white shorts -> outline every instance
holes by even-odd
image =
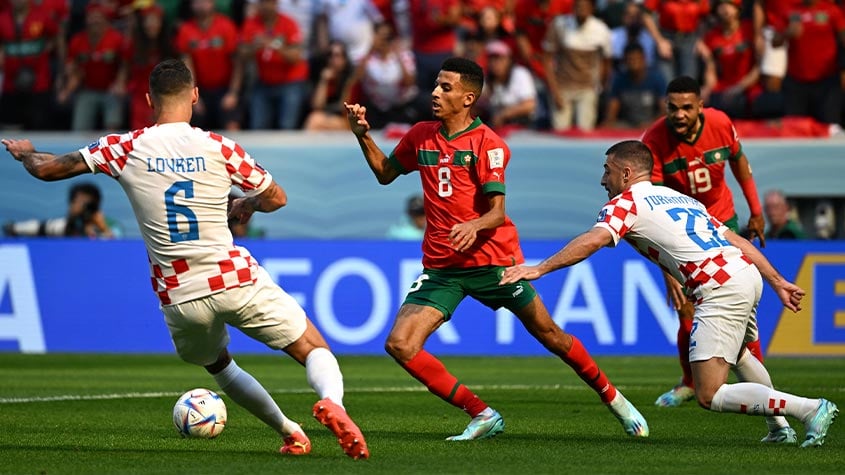
[[[237,328],[247,335],[273,349],[281,350],[297,340],[304,334],[307,325],[305,312],[297,302],[274,282],[263,268],[259,267],[258,275],[255,284],[228,290],[195,300],[162,307],[175,349],[181,358],[190,363],[206,366],[216,361],[221,351],[226,348],[230,340],[226,324]]]
[[[768,76],[781,78],[785,77],[787,69],[787,48],[786,44],[776,47],[772,46],[772,41],[774,37],[774,30],[769,26],[765,26],[762,31],[764,39],[764,47],[760,63],[761,74]]]
[[[762,290],[762,279],[756,267],[751,265],[730,278],[726,284],[713,290],[695,309],[692,331],[690,337],[689,358],[690,362],[708,360],[715,357],[721,357],[731,364],[735,364],[743,344],[757,340],[758,336],[756,313]]]

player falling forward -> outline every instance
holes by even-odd
[[[706,206],[709,213],[725,224],[734,232],[738,232],[738,221],[731,193],[725,177],[727,163],[741,187],[751,213],[748,224],[748,229],[752,237],[759,237],[761,246],[765,246],[764,229],[765,225],[755,183],[747,160],[730,119],[721,111],[711,108],[704,109],[698,82],[690,77],[682,76],[668,83],[666,99],[667,112],[665,117],[657,120],[643,135],[642,140],[652,152],[655,164],[651,180],[656,184],[663,185],[695,198]],[[656,400],[655,405],[666,407],[677,406],[693,398],[694,394],[688,354],[689,338],[692,323],[693,305],[683,294],[680,284],[664,272],[664,277],[669,295],[678,313],[679,325],[677,344],[680,362],[683,373],[681,382]],[[749,350],[762,362],[763,358],[759,340],[748,344]],[[770,424],[770,433],[788,429],[788,424],[782,419],[779,424]]]
[[[689,349],[696,398],[702,407],[717,412],[728,412],[762,416],[782,415],[795,417],[804,423],[807,434],[801,447],[822,446],[829,427],[838,413],[837,405],[825,399],[808,399],[773,389],[769,373],[761,362],[745,351],[745,344],[757,338],[756,312],[762,291],[761,274],[776,292],[785,307],[798,312],[804,291],[783,278],[761,253],[748,241],[734,233],[707,212],[705,206],[693,198],[666,187],[653,185],[650,180],[653,162],[649,149],[640,141],[623,141],[608,149],[601,184],[607,190],[610,200],[602,209],[593,228],[572,240],[561,250],[536,266],[522,266],[507,268],[501,281],[502,286],[525,280],[533,280],[555,270],[574,265],[606,246],[614,247],[622,239],[685,285],[688,296],[696,302],[693,327]],[[725,384],[731,368],[741,382],[734,384]]]
[[[411,287],[397,315],[385,345],[387,351],[404,369],[436,395],[468,414],[472,419],[463,433],[447,438],[453,441],[480,439],[494,436],[504,431],[505,423],[500,414],[457,380],[438,359],[423,349],[424,343],[433,332],[451,317],[458,304],[468,295],[494,309],[504,307],[516,314],[531,335],[570,366],[600,397],[622,424],[627,434],[642,437],[648,436],[648,424],[636,409],[610,382],[577,338],[562,331],[553,321],[533,287],[528,282],[517,282],[502,288],[498,283],[505,266],[524,262],[515,226],[505,213],[505,169],[510,159],[510,152],[504,141],[478,119],[471,116],[471,110],[483,89],[483,72],[475,62],[459,58],[451,58],[443,63],[432,94],[432,113],[437,120],[418,123],[411,128],[388,157],[378,147],[370,135],[365,106],[346,104],[351,129],[356,136],[369,166],[380,183],[385,185],[412,171],[420,171],[427,224],[423,241],[423,272]]]
[[[284,441],[280,453],[303,456],[311,451],[311,443],[299,425],[285,416],[267,391],[253,376],[239,368],[227,350],[229,339],[226,323],[274,349],[283,350],[305,367],[308,382],[321,398],[313,407],[313,416],[335,434],[344,452],[354,459],[370,456],[364,437],[343,408],[344,387],[340,368],[322,336],[295,300],[277,285],[244,247],[235,246],[226,222],[229,217],[245,222],[256,211],[271,212],[287,204],[285,191],[239,145],[227,138],[188,125],[199,94],[189,69],[180,60],[168,60],[158,64],[150,74],[148,100],[157,122],[154,126],[120,135],[107,135],[83,149],[60,156],[35,151],[29,140],[2,140],[8,151],[35,177],[49,182],[87,173],[105,173],[118,180],[130,200],[146,246],[151,268],[151,280],[177,352],[184,361],[204,366],[227,395],[280,434]],[[227,218],[228,195],[233,184],[245,191],[245,197],[234,200]]]

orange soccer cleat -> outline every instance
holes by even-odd
[[[319,401],[313,406],[313,416],[322,424],[335,434],[341,447],[348,456],[354,459],[364,459],[369,458],[369,451],[362,433],[343,408],[327,398]]]
[[[304,455],[310,453],[311,449],[311,443],[306,434],[302,431],[298,431],[283,439],[285,444],[280,448],[279,453],[287,455]]]

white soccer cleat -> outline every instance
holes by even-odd
[[[839,412],[837,406],[833,403],[825,399],[821,398],[818,408],[805,423],[806,433],[805,440],[800,446],[804,448],[823,445],[828,430]]]
[[[647,422],[640,412],[623,396],[621,392],[617,390],[616,396],[611,403],[606,404],[615,417],[619,420],[627,434],[634,437],[648,437],[649,433],[649,428]]]
[[[762,443],[783,444],[793,444],[797,443],[797,433],[790,427],[783,427],[776,431],[769,432],[761,441]]]
[[[694,389],[683,384],[678,384],[670,390],[663,394],[655,401],[655,405],[661,407],[677,407],[687,401],[694,399],[695,395]]]
[[[478,415],[472,419],[462,434],[453,436],[447,437],[446,441],[460,441],[484,439],[493,437],[503,432],[505,427],[504,421],[501,415],[496,411],[491,409],[493,414],[488,416]]]

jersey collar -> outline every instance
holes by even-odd
[[[470,125],[466,128],[450,136],[446,132],[442,125],[439,130],[440,134],[448,141],[453,139],[464,133],[476,128],[482,124],[480,117],[476,117]]]

